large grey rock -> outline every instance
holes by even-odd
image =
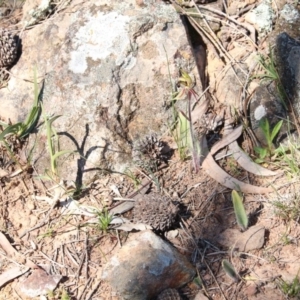
[[[249,108],[251,127],[257,139],[262,146],[267,146],[267,141],[264,133],[262,129],[261,122],[262,119],[267,119],[272,130],[277,123],[281,120],[287,120],[288,115],[285,109],[274,82],[270,82],[267,84],[263,84],[256,89],[252,96]],[[274,141],[275,145],[283,141],[287,136],[288,129],[292,126],[288,126],[285,121],[281,128],[281,132]]]
[[[252,250],[259,249],[264,245],[265,239],[265,230],[264,226],[256,225],[258,226],[251,226],[248,230],[244,232],[240,232],[239,230],[235,229],[227,229],[219,235],[218,239],[218,243],[225,247],[230,248],[234,247],[238,251],[248,252]]]
[[[290,100],[295,111],[296,117],[300,117],[300,43],[285,33],[281,33],[277,38],[276,43],[276,58],[279,72],[280,80],[288,97]]]
[[[177,250],[157,236],[151,231],[144,231],[132,235],[130,239],[108,263],[105,267],[102,275],[119,294],[123,299],[138,300],[151,299],[155,297],[167,288],[178,288],[192,280],[195,274],[195,270],[185,257],[178,253]]]
[[[177,13],[172,6],[163,2],[143,1],[143,5],[139,6],[136,1],[83,1],[73,0],[68,8],[29,30],[22,32],[22,56],[11,72],[17,77],[12,76],[7,88],[0,90],[1,104],[1,118],[10,119],[14,122],[24,120],[33,101],[33,84],[21,78],[33,80],[33,66],[37,67],[39,79],[45,78],[42,96],[45,113],[49,115],[63,115],[52,124],[60,134],[60,149],[65,150],[77,150],[82,157],[69,157],[62,168],[61,177],[75,177],[76,172],[88,175],[86,169],[113,169],[122,171],[131,159],[131,142],[153,130],[159,134],[168,129],[167,121],[171,87],[169,72],[173,81],[178,75],[179,68],[191,71],[198,77],[192,52],[189,45],[184,28]],[[49,166],[47,151],[41,152],[45,147],[45,131],[42,126],[39,130],[34,156],[39,159],[35,164],[40,173]]]

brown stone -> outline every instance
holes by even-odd
[[[185,257],[178,253],[176,249],[156,235],[151,231],[144,231],[132,235],[130,239],[108,263],[105,267],[103,272],[102,277],[108,281],[115,291],[117,291],[123,299],[140,300],[147,299],[151,299],[167,288],[178,288],[191,281],[195,274],[195,270]]]

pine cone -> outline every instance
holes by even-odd
[[[17,57],[17,46],[16,41],[15,41],[13,36],[8,32],[4,30],[0,30],[0,68],[8,68],[16,61]]]
[[[165,231],[169,229],[174,222],[175,219],[178,212],[178,208],[172,203],[171,198],[155,193],[153,193],[148,195],[144,195],[143,198],[136,201],[135,206],[133,210],[134,218],[134,223],[141,223],[149,225],[156,231]]]
[[[156,170],[159,165],[163,162],[167,162],[167,155],[163,152],[165,152],[166,144],[157,138],[156,134],[150,134],[143,139],[139,140],[134,143],[132,152],[133,160],[136,164],[143,168],[152,170],[152,171]]]
[[[161,293],[160,293],[157,299],[158,300],[181,300],[181,298],[177,290],[176,289],[172,289],[170,288],[165,290]]]

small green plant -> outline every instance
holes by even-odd
[[[125,173],[124,174],[129,177],[132,181],[134,185],[135,189],[138,189],[139,185],[140,187],[141,181],[130,169],[126,169]]]
[[[283,120],[279,121],[274,127],[271,131],[269,122],[267,118],[262,118],[259,123],[259,126],[264,134],[266,145],[265,147],[255,147],[254,149],[257,154],[258,154],[258,158],[256,160],[257,164],[258,163],[264,162],[266,158],[270,159],[271,156],[275,151],[274,147],[273,142],[275,138],[279,132],[283,123]]]
[[[286,93],[280,80],[279,74],[276,67],[275,63],[274,52],[272,49],[269,49],[269,56],[264,56],[260,54],[258,60],[259,64],[260,64],[264,71],[264,74],[257,74],[252,77],[253,78],[257,78],[261,79],[262,83],[264,81],[274,81],[276,86],[277,91],[280,98],[280,100],[285,109],[287,109],[287,106],[285,101],[287,97],[286,98]]]
[[[54,291],[50,290],[47,292],[47,299],[52,300],[56,299],[55,298],[55,294]]]
[[[180,112],[178,112],[178,114],[177,125],[173,135],[179,152],[179,156],[182,161],[186,160],[187,158],[187,152],[188,146],[190,143],[189,129],[189,125],[190,125],[186,117]]]
[[[71,298],[68,293],[65,289],[61,288],[61,289],[53,291],[48,291],[47,295],[47,299],[50,300],[71,300]]]
[[[297,176],[295,177],[299,176],[300,172],[300,168],[299,164],[300,158],[300,153],[299,151],[300,145],[291,141],[290,137],[286,145],[281,145],[275,150],[275,154],[280,158],[280,163],[281,161],[280,167],[282,167],[285,169],[286,173],[292,177]]]
[[[300,296],[300,283],[298,275],[298,273],[294,278],[292,282],[290,283],[280,278],[277,279],[276,282],[277,285],[284,294],[289,297],[297,297],[298,300]]]
[[[238,192],[234,190],[232,192],[232,200],[235,214],[238,225],[240,226],[242,230],[246,230],[248,227],[248,218],[246,213],[244,207],[243,203],[242,198]]]
[[[177,135],[178,139],[177,142],[180,153],[185,154],[186,149],[189,148],[191,153],[193,166],[196,173],[199,171],[199,166],[201,150],[199,144],[196,140],[193,132],[192,119],[191,114],[192,106],[191,102],[193,97],[197,98],[196,97],[197,95],[194,89],[194,82],[188,73],[181,69],[181,76],[179,79],[179,83],[182,89],[175,95],[174,99],[179,100],[187,100],[187,114],[180,110],[178,115],[179,117],[177,129]]]
[[[102,231],[107,232],[110,224],[113,218],[113,216],[108,212],[107,208],[104,208],[102,211],[97,213],[98,217],[98,223],[97,225],[98,229]]]
[[[191,117],[191,100],[193,96],[196,97],[196,93],[193,88],[194,86],[194,82],[187,72],[180,70],[181,75],[178,81],[181,87],[181,91],[177,91],[176,87],[172,83],[168,57],[166,49],[164,48],[166,56],[168,63],[168,71],[170,80],[171,88],[171,100],[170,100],[172,111],[172,116],[173,118],[172,123],[169,127],[177,146],[180,158],[182,161],[186,160],[188,156],[187,152],[188,148],[192,149],[192,155],[194,168],[197,172],[199,168],[199,163],[200,157],[197,162],[197,155],[200,156],[200,150],[198,145],[195,141],[193,134],[192,122]],[[184,100],[187,99],[187,108],[185,113],[177,109],[175,105],[179,100]]]
[[[65,289],[62,289],[61,296],[61,300],[71,300],[71,298],[68,293]]]
[[[293,241],[293,239],[286,233],[285,233],[281,235],[281,241],[284,246],[291,244]]]
[[[52,229],[54,228],[48,228],[46,232],[38,236],[38,239],[42,240],[43,239],[49,237],[54,237],[55,233],[56,235],[56,230]]]
[[[292,220],[297,221],[299,221],[300,217],[300,201],[299,197],[296,192],[291,200],[278,200],[273,202],[273,204],[275,208],[275,214],[284,220],[288,222]]]
[[[232,157],[228,157],[224,162],[225,167],[228,166],[230,170],[230,174],[233,176],[237,177],[241,174],[241,170],[240,170],[236,160]]]
[[[24,122],[20,122],[15,124],[7,124],[0,121],[0,126],[5,129],[0,133],[0,141],[4,146],[12,159],[16,164],[18,164],[21,169],[25,168],[20,164],[18,160],[15,156],[14,152],[11,148],[10,144],[8,141],[8,137],[15,137],[20,140],[24,139],[24,138],[30,134],[37,123],[41,112],[41,104],[39,100],[39,94],[37,80],[36,69],[34,69],[34,102],[32,107],[29,113]]]
[[[238,274],[233,266],[228,260],[224,259],[223,261],[222,259],[222,267],[227,275],[234,281],[237,282],[241,279],[240,278],[239,274]]]
[[[187,145],[185,142],[185,137],[181,135],[181,132],[188,132],[182,128],[180,127],[184,127],[187,120],[180,120],[180,115],[175,105],[178,99],[177,100],[178,93],[176,88],[172,81],[172,78],[169,65],[168,55],[166,50],[164,46],[165,55],[166,54],[168,70],[169,77],[171,90],[171,97],[170,101],[172,113],[172,120],[171,124],[167,124],[173,137],[177,145],[178,150],[180,158],[183,162],[187,157],[186,151],[187,149]]]
[[[5,129],[1,132],[0,137],[0,141],[3,142],[6,140],[4,140],[5,136],[13,134],[17,136],[20,140],[30,134],[33,129],[36,125],[38,121],[41,111],[41,104],[39,100],[39,93],[37,79],[36,69],[34,69],[34,102],[32,107],[29,113],[24,122],[20,122],[12,125],[5,124],[4,122],[0,122],[0,125],[4,127]]]
[[[48,174],[51,179],[58,177],[57,160],[60,156],[76,152],[77,151],[73,151],[65,150],[59,151],[59,145],[58,138],[57,134],[52,125],[54,121],[60,117],[61,116],[54,116],[50,117],[46,116],[43,106],[42,105],[42,110],[44,121],[45,122],[47,139],[48,148],[50,156],[50,160],[51,174]]]

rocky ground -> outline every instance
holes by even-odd
[[[155,140],[144,152],[138,148],[133,156],[137,163],[123,172],[101,172],[79,186],[53,172],[39,173],[33,161],[28,159],[31,147],[26,139],[21,141],[11,136],[6,139],[9,149],[2,143],[0,155],[1,201],[0,234],[0,299],[122,299],[103,277],[106,266],[137,234],[137,226],[154,225],[161,226],[156,234],[176,248],[175,252],[187,258],[186,269],[191,265],[196,276],[177,289],[178,277],[173,283],[182,299],[300,299],[300,283],[298,277],[300,263],[298,241],[300,233],[299,219],[300,215],[299,188],[299,155],[297,143],[290,137],[284,141],[288,146],[287,154],[275,155],[274,147],[279,147],[279,143],[272,146],[270,158],[261,157],[253,148],[252,134],[247,131],[222,146],[228,151],[219,151],[210,164],[204,163],[197,172],[189,151],[180,151],[173,130],[168,130],[161,138],[161,143]],[[223,11],[222,22],[212,31],[213,22],[209,19],[212,32],[201,31],[207,57],[207,65],[201,87],[207,87],[211,95],[209,108],[205,110],[207,125],[204,132],[196,129],[204,125],[195,125],[194,129],[200,137],[206,136],[209,149],[224,138],[224,116],[228,117],[228,108],[234,107],[238,110],[253,93],[255,101],[261,97],[256,88],[262,85],[260,78],[254,79],[255,75],[266,72],[258,62],[257,57],[269,57],[277,35],[284,30],[294,38],[300,35],[295,29],[300,19],[297,1],[280,0],[276,1],[231,0],[213,2],[199,13],[212,16],[212,10]],[[9,1],[2,5],[1,16],[2,27],[18,33],[24,30],[23,1]],[[273,176],[258,176],[264,171],[258,169],[252,174],[239,165],[230,145],[236,141],[253,160],[259,159],[260,166],[274,172]],[[158,213],[154,208],[132,209],[133,203],[142,199],[145,193],[153,196],[154,192],[167,197],[170,205]],[[243,232],[237,222],[232,202],[232,190],[241,188],[245,210],[249,218],[248,229]],[[40,20],[29,20],[27,31],[41,23],[65,13],[70,2],[60,1],[52,5]],[[193,2],[184,1],[174,6],[179,13],[190,14]],[[246,116],[231,114],[236,117],[234,127],[243,120],[245,129],[249,113],[247,103],[241,110]],[[228,276],[221,265],[225,259],[231,263],[238,275]],[[132,269],[124,267],[124,274],[118,274],[121,282],[130,277]],[[132,265],[139,257],[138,250],[128,250]],[[262,145],[261,126],[252,130]],[[118,224],[120,217],[131,222],[122,228]],[[260,102],[250,110],[255,118],[257,108],[266,103]],[[161,221],[167,215],[172,215],[169,227],[164,225],[170,221]],[[226,26],[230,17],[238,22]],[[279,118],[270,120],[271,126],[278,122]],[[177,209],[173,216],[171,207],[174,203]],[[215,35],[219,38],[220,45],[212,39]],[[222,177],[221,168],[227,172],[226,178]],[[135,1],[140,7],[146,4],[142,1]],[[59,168],[68,170],[68,165],[62,164]],[[180,299],[176,296],[158,299]],[[289,23],[295,14],[296,23]],[[202,2],[199,7],[209,5]],[[171,272],[169,278],[176,277]],[[272,85],[276,79],[267,83]],[[268,15],[272,9],[273,16]]]

